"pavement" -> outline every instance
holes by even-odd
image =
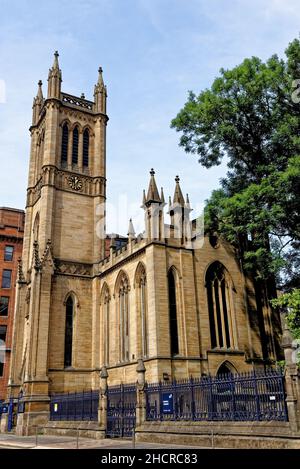
[[[130,449],[134,448],[139,449],[187,449],[186,446],[176,445],[166,445],[155,443],[135,443],[129,439],[106,439],[98,440],[87,438],[78,438],[74,437],[41,435],[35,436],[18,436],[12,433],[10,434],[0,434],[0,450],[5,449],[121,449]],[[199,447],[194,447],[194,449],[202,449]],[[192,447],[187,448],[192,450]]]

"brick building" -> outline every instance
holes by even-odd
[[[22,251],[24,224],[24,211],[16,209],[2,207],[0,210],[0,339],[2,343],[0,355],[0,401],[5,399],[7,391],[7,385],[9,374],[10,357],[12,337],[15,293],[15,286],[17,274],[18,258],[21,257]]]

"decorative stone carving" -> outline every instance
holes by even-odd
[[[83,276],[90,277],[92,274],[92,265],[88,264],[76,263],[68,261],[55,260],[56,270],[56,272],[59,273],[67,275]]]
[[[41,195],[41,190],[43,186],[48,185],[53,186],[58,189],[79,192],[86,195],[95,196],[101,196],[105,197],[105,177],[94,177],[84,174],[79,174],[73,173],[67,170],[60,170],[53,165],[43,166],[41,177],[36,186],[28,189],[27,198],[27,206],[31,206],[34,205]]]

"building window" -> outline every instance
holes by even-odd
[[[4,261],[12,261],[13,259],[14,247],[12,246],[5,246],[4,257]]]
[[[119,310],[120,332],[120,358],[121,362],[129,361],[129,301],[128,297],[129,287],[127,276],[123,274],[121,278],[119,290]]]
[[[0,299],[0,316],[8,316],[8,313],[9,299],[10,298],[1,296]]]
[[[141,338],[141,353],[143,358],[148,357],[149,352],[148,335],[147,312],[147,293],[146,274],[145,270],[143,266],[141,266],[138,276],[137,284],[138,286],[138,297],[140,316]]]
[[[68,367],[72,366],[72,359],[73,337],[73,330],[74,308],[74,302],[71,296],[69,296],[66,303],[66,312],[65,335],[65,344],[64,363],[64,367]]]
[[[63,162],[67,162],[68,158],[68,147],[69,135],[69,131],[67,123],[66,122],[63,126],[62,131],[62,137],[61,156],[61,161]]]
[[[110,294],[107,286],[106,285],[103,294],[103,319],[103,332],[104,356],[103,358],[105,366],[109,364],[110,356],[110,352],[109,354],[110,348]]]
[[[79,138],[79,134],[78,127],[75,127],[73,131],[73,135],[72,152],[72,164],[77,165],[78,163],[78,152]]]
[[[230,288],[231,281],[228,272],[222,264],[218,262],[214,262],[209,268],[206,275],[206,283],[209,314],[210,325],[211,343],[212,348],[229,348],[233,347],[234,340],[233,333],[232,312],[230,294],[231,286]]]
[[[4,365],[5,359],[5,355],[6,345],[5,347],[6,335],[7,327],[5,326],[0,326],[0,377],[4,376],[3,375]]]
[[[83,165],[84,167],[88,167],[89,165],[89,133],[88,129],[85,129],[83,135]]]
[[[11,283],[12,271],[10,270],[3,270],[2,279],[2,288],[11,288]]]
[[[170,329],[170,348],[172,356],[177,355],[179,352],[178,331],[177,316],[176,288],[175,280],[173,271],[170,269],[168,276],[168,283],[169,303],[169,307]]]

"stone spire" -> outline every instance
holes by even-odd
[[[192,210],[190,204],[188,193],[185,200],[182,193],[180,185],[180,179],[178,175],[175,178],[176,185],[173,200],[173,204],[170,197],[169,202],[169,212],[171,219],[172,233],[173,237],[179,240],[181,244],[185,244],[188,248],[190,245],[192,234],[190,218],[190,213]]]
[[[60,99],[62,76],[62,74],[59,65],[58,59],[59,55],[57,51],[55,51],[54,56],[54,60],[53,65],[51,69],[49,69],[48,80],[48,99],[53,98]]]
[[[186,196],[185,209],[189,211],[192,211],[190,204],[189,197],[187,193]]]
[[[160,198],[155,179],[155,172],[153,168],[152,168],[150,172],[150,180],[148,189],[147,196],[145,199],[144,204],[145,206],[150,205],[152,204],[150,203],[161,203],[161,198]]]
[[[103,75],[103,71],[102,67],[99,67],[98,72],[99,74],[97,83],[94,88],[94,103],[95,112],[100,112],[98,113],[106,114],[106,107],[107,89],[105,85],[104,84]]]
[[[161,205],[162,203],[164,207],[166,205],[165,200],[163,189],[163,187],[161,187],[161,193],[160,197],[161,201]]]
[[[178,175],[175,178],[176,185],[173,199],[173,204],[178,204],[183,207],[185,206],[185,201],[181,190],[180,183],[180,179]]]
[[[33,108],[32,121],[32,125],[36,125],[38,121],[41,109],[43,105],[44,101],[42,89],[42,82],[43,81],[39,80],[38,85],[38,89],[36,97],[33,100]]]
[[[135,232],[133,224],[131,217],[129,221],[128,233],[127,233],[129,240],[130,241],[134,239],[135,239]]]

